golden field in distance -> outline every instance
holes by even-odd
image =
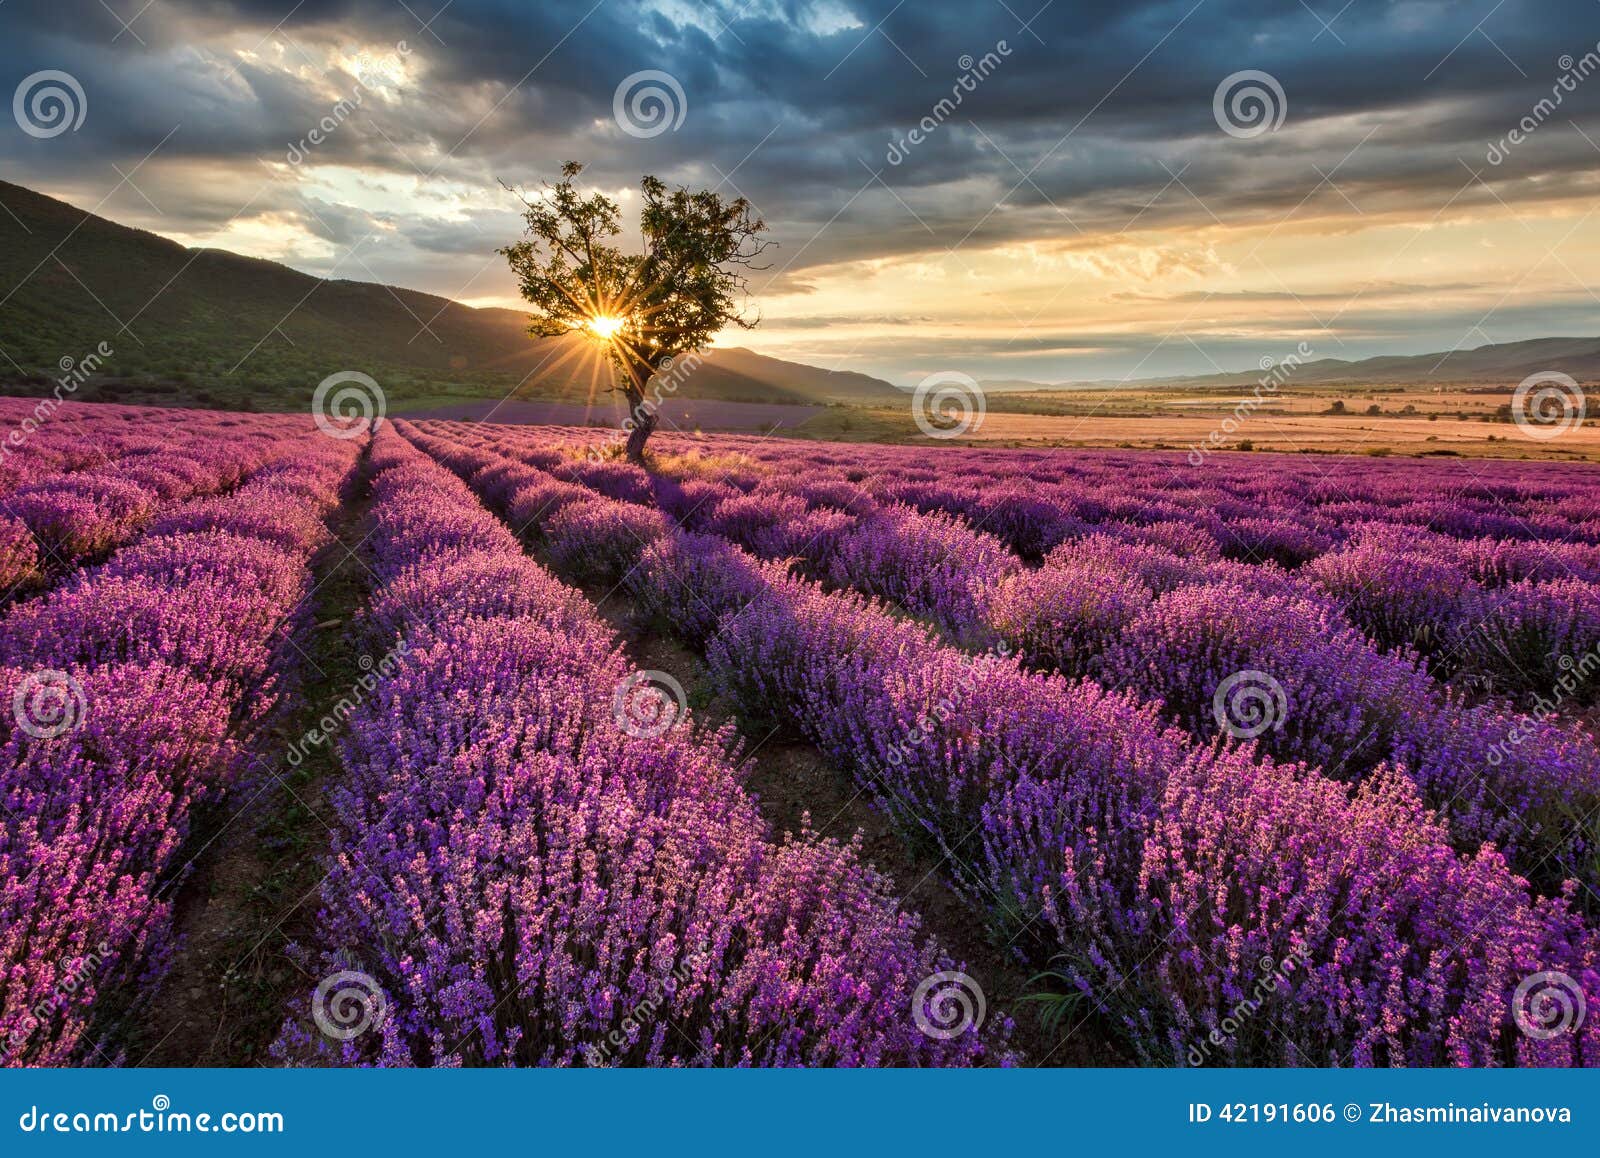
[[[1213,390],[1113,387],[1029,393],[985,393],[982,420],[947,441],[1018,446],[1088,446],[1183,450],[1206,445],[1212,450],[1457,456],[1551,460],[1600,461],[1600,415],[1592,408],[1585,420],[1549,437],[1536,437],[1511,419],[1513,386],[1394,387],[1366,388],[1346,386],[1284,387],[1256,402],[1253,387]],[[907,408],[831,408],[788,433],[802,437],[845,440],[930,441],[913,422],[908,396]],[[1591,398],[1600,394],[1600,384],[1588,384],[1584,392]]]

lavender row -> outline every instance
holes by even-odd
[[[803,497],[809,505],[838,506],[842,497],[869,493],[878,504],[904,503],[923,513],[955,516],[1005,542],[1024,558],[1036,561],[1061,544],[1090,533],[1166,550],[1192,583],[1245,563],[1260,568],[1254,582],[1330,604],[1383,648],[1417,649],[1442,676],[1456,677],[1474,688],[1524,698],[1547,695],[1564,685],[1583,702],[1594,699],[1600,687],[1566,678],[1575,662],[1600,663],[1600,552],[1593,518],[1600,487],[1587,471],[1563,477],[1564,486],[1489,485],[1469,479],[1440,486],[1441,471],[1411,472],[1402,488],[1372,487],[1350,469],[1298,488],[1282,479],[1282,461],[1273,461],[1271,480],[1253,480],[1248,466],[1207,487],[1180,488],[1181,472],[1168,464],[1160,490],[1141,498],[1137,482],[1119,476],[1104,490],[1025,483],[1003,471],[963,475],[959,485],[921,471],[884,469],[853,484],[848,473],[808,472],[802,454],[766,451],[775,473],[754,488]],[[1285,571],[1309,564],[1301,577]]]
[[[402,658],[350,719],[340,752],[347,775],[331,796],[337,831],[317,925],[323,972],[371,981],[372,1032],[329,1036],[292,1020],[276,1048],[287,1059],[394,1065],[961,1065],[994,1057],[994,1045],[974,1036],[946,1041],[918,1029],[910,999],[920,980],[949,967],[858,851],[805,834],[773,844],[747,795],[727,735],[708,735],[631,673],[614,636],[586,602],[524,556],[514,537],[452,476],[385,429],[373,451],[372,566],[379,583],[361,627],[364,639]]]
[[[24,485],[39,482],[50,477],[112,462],[123,446],[149,448],[152,439],[169,448],[175,431],[197,424],[207,429],[289,429],[292,420],[259,415],[223,415],[211,412],[102,405],[65,404],[42,420],[33,417],[37,404],[25,399],[0,398],[0,497]]]
[[[1594,576],[1600,533],[1600,472],[1581,466],[1501,462],[1451,463],[1339,459],[1337,467],[1284,455],[1230,456],[1226,465],[1192,466],[1173,456],[1151,453],[1026,451],[805,444],[727,435],[706,439],[663,435],[661,463],[733,493],[748,493],[764,485],[835,503],[841,490],[852,490],[883,505],[896,503],[956,515],[997,535],[1032,562],[1089,527],[1149,528],[1177,533],[1196,554],[1295,567],[1348,540],[1353,530],[1374,523],[1429,529],[1442,537],[1500,543],[1515,560],[1516,577]],[[544,446],[580,457],[598,443],[593,430],[552,428]]]
[[[49,475],[99,464],[108,460],[106,440],[128,435],[159,434],[170,429],[175,422],[184,421],[198,412],[127,407],[118,405],[53,404],[40,400],[0,398],[0,495],[8,494],[19,486],[38,481]],[[251,421],[238,415],[222,421]]]
[[[1411,652],[1381,652],[1317,597],[1287,575],[1224,560],[1187,574],[1179,557],[1154,544],[1131,544],[1097,534],[1058,546],[1039,569],[1025,569],[992,538],[951,517],[891,508],[864,518],[853,529],[816,536],[805,550],[806,563],[834,584],[879,597],[934,622],[959,642],[979,647],[1006,641],[1027,664],[1154,699],[1196,736],[1251,738],[1276,758],[1313,764],[1338,779],[1359,779],[1388,764],[1408,774],[1464,852],[1495,841],[1520,871],[1554,892],[1568,876],[1599,886],[1600,750],[1576,728],[1488,704],[1474,706],[1433,680]],[[713,507],[709,526],[747,545],[771,527],[731,528],[728,507],[755,504],[754,495]],[[1554,582],[1572,608],[1595,606],[1595,639],[1600,641],[1600,606],[1588,585]],[[1507,620],[1490,620],[1478,632],[1504,630]],[[781,558],[783,550],[757,550]]]
[[[104,554],[135,537],[157,513],[191,497],[225,489],[264,460],[290,426],[282,418],[222,416],[193,413],[181,419],[185,437],[194,440],[185,446],[170,437],[179,420],[170,416],[133,421],[103,418],[50,429],[24,445],[33,467],[46,462],[49,468],[13,473],[18,486],[0,501],[0,589],[10,592],[36,587],[87,558]]]
[[[1039,568],[1028,569],[997,540],[953,516],[874,506],[870,496],[809,481],[727,498],[705,483],[677,484],[619,463],[581,465],[537,450],[554,469],[631,503],[656,501],[691,529],[726,537],[768,559],[796,557],[807,574],[888,600],[971,647],[1005,641],[1027,665],[1155,698],[1198,737],[1250,737],[1277,758],[1316,764],[1338,779],[1360,779],[1387,764],[1406,771],[1464,852],[1495,841],[1518,869],[1553,893],[1571,876],[1595,887],[1600,846],[1600,751],[1576,729],[1489,705],[1469,706],[1460,693],[1443,691],[1408,651],[1380,652],[1338,616],[1314,585],[1276,568],[1219,559],[1198,565],[1159,542],[1134,542],[1097,532],[1057,546]],[[1563,591],[1571,608],[1595,603],[1593,588],[1566,580],[1542,586]],[[1399,590],[1370,599],[1373,606],[1404,606]],[[515,442],[477,435],[473,439],[506,450]]]
[[[0,628],[0,700],[12,708],[0,716],[0,967],[0,1051],[7,1065],[117,1061],[91,1035],[91,1028],[124,1014],[159,981],[172,949],[169,874],[186,842],[191,816],[198,804],[219,799],[242,769],[250,743],[278,700],[287,666],[279,643],[306,623],[311,555],[329,540],[323,524],[354,461],[353,447],[314,435],[301,423],[296,441],[286,434],[271,464],[258,469],[231,495],[183,504],[157,519],[142,540],[41,598],[18,606]]]
[[[972,517],[973,522],[1028,527],[1038,519],[1004,519],[1003,511],[1043,499],[1061,515],[1092,524],[1117,519],[1140,525],[1172,520],[1201,525],[1222,552],[1241,558],[1271,558],[1292,566],[1318,553],[1307,548],[1343,541],[1349,527],[1377,521],[1430,528],[1452,537],[1534,542],[1600,543],[1600,473],[1586,466],[1501,462],[1450,463],[1340,458],[1332,462],[1282,455],[1236,456],[1196,467],[1177,456],[1154,453],[1081,452],[801,445],[735,436],[718,436],[713,440],[663,439],[663,446],[722,463],[741,455],[756,469],[746,473],[716,472],[745,489],[771,468],[801,478],[837,473],[897,500]]]
[[[1039,569],[1020,569],[980,533],[947,517],[914,514],[901,509],[877,514],[838,542],[826,571],[830,580],[927,615],[961,642],[982,646],[1003,639],[1029,665],[1156,699],[1195,736],[1249,738],[1274,757],[1317,765],[1337,779],[1360,779],[1388,763],[1409,775],[1464,852],[1495,841],[1519,870],[1553,891],[1569,876],[1597,885],[1600,751],[1578,728],[1488,703],[1472,705],[1461,692],[1439,686],[1412,652],[1379,650],[1313,593],[1286,576],[1224,560],[1185,575],[1179,558],[1159,546],[1090,535],[1061,545]],[[1572,604],[1594,603],[1594,590],[1565,591]],[[1507,621],[1491,619],[1479,629],[1486,634]]]
[[[1381,649],[1420,653],[1434,673],[1475,697],[1507,695],[1536,710],[1567,700],[1586,705],[1600,693],[1600,542],[1600,485],[1592,473],[1489,463],[1481,469],[1521,481],[1452,478],[1442,467],[1357,466],[1295,485],[1293,461],[1276,458],[1253,479],[1251,467],[1207,468],[1209,487],[1176,485],[1190,469],[1155,457],[1001,454],[965,451],[958,482],[928,470],[924,455],[910,466],[896,462],[896,448],[805,448],[726,437],[688,454],[663,455],[658,466],[683,485],[641,486],[619,463],[572,460],[596,440],[589,431],[557,435],[552,465],[619,498],[648,502],[656,498],[694,529],[725,535],[767,557],[798,553],[810,574],[850,582],[869,569],[891,538],[953,540],[921,552],[949,574],[915,585],[889,583],[880,593],[950,628],[972,619],[971,599],[1018,572],[999,545],[1031,563],[1082,537],[1098,537],[1155,554],[1162,584],[1236,582],[1320,604],[1360,629]],[[1373,486],[1377,471],[1399,485]],[[729,451],[744,445],[761,461]],[[1086,481],[1100,478],[1108,485],[1092,491]],[[870,514],[864,534],[850,534]]]
[[[35,421],[32,429],[23,429],[22,422],[31,421],[23,400],[0,398],[0,500],[20,487],[108,462],[106,440],[116,437],[138,420],[103,414],[96,409],[79,406],[66,410],[41,430]],[[0,512],[0,578],[6,591],[27,583],[38,572],[39,550],[28,526],[8,513]]]
[[[928,467],[926,451],[907,464],[895,448],[805,448],[727,437],[712,443],[667,440],[667,446],[696,447],[696,452],[662,457],[665,470],[696,475],[691,506],[710,507],[726,501],[735,532],[760,506],[756,494],[859,515],[877,506],[907,505],[922,513],[953,516],[1000,539],[1025,560],[1036,562],[1063,542],[1091,532],[1165,547],[1182,556],[1192,577],[1229,562],[1264,566],[1261,580],[1327,598],[1382,646],[1416,647],[1445,675],[1457,675],[1477,687],[1530,699],[1563,684],[1576,656],[1600,665],[1600,613],[1592,596],[1580,602],[1573,587],[1548,588],[1548,580],[1595,581],[1600,575],[1600,532],[1592,515],[1600,509],[1600,487],[1593,473],[1501,464],[1466,467],[1466,477],[1435,464],[1341,466],[1338,474],[1275,456],[1262,466],[1240,461],[1199,471],[1162,457],[964,452],[956,479]],[[1415,615],[1364,615],[1380,599],[1354,601],[1350,587],[1352,567],[1374,582],[1381,571],[1414,571],[1421,552],[1408,548],[1372,561],[1370,550],[1295,583],[1287,571],[1387,532],[1392,543],[1426,540],[1436,580],[1425,593],[1408,592]],[[757,532],[765,545],[780,547],[789,531],[801,531],[789,512],[772,511]],[[1592,700],[1597,690],[1585,682],[1567,691]],[[595,438],[587,432],[564,439],[573,447]]]
[[[1406,778],[1380,768],[1353,793],[1314,770],[1192,740],[1132,698],[1022,669],[1006,658],[968,656],[865,599],[776,574],[725,541],[650,522],[633,509],[475,447],[420,433],[420,442],[545,538],[552,558],[620,578],[637,599],[706,647],[714,675],[750,717],[792,727],[849,769],[914,838],[934,840],[955,878],[1004,939],[1037,967],[1057,970],[1064,985],[1152,1061],[1251,1064],[1464,1065],[1600,1064],[1600,1030],[1548,1036],[1521,1032],[1517,1006],[1529,981],[1558,973],[1590,1001],[1600,997],[1600,945],[1563,898],[1535,898],[1493,847],[1460,856]]]

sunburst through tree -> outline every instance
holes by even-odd
[[[641,253],[626,252],[612,241],[622,233],[620,205],[602,192],[581,193],[575,183],[584,166],[572,161],[563,165],[561,180],[535,199],[523,198],[526,236],[503,250],[533,311],[530,333],[541,338],[580,333],[602,344],[617,372],[617,386],[630,406],[627,456],[637,462],[660,417],[648,398],[651,380],[680,356],[701,350],[727,325],[753,329],[759,319],[743,312],[748,290],[747,273],[771,243],[760,236],[767,228],[744,197],[725,199],[714,190],[671,189],[657,177],[641,178]]]

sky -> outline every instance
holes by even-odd
[[[750,199],[778,244],[750,287],[760,327],[721,338],[771,355],[912,382],[936,371],[1039,381],[1126,379],[1247,369],[1308,347],[1317,358],[1419,353],[1537,337],[1600,334],[1600,0],[819,0],[576,0],[0,0],[0,95],[12,92],[14,125],[0,120],[0,176],[180,242],[274,259],[318,276],[389,282],[480,305],[517,306],[516,286],[497,250],[521,233],[515,186],[535,189],[568,159],[587,163],[584,181],[635,208],[640,174]]]

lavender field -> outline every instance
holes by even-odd
[[[0,1046],[6,1065],[577,1066],[1582,1066],[1599,1064],[1600,786],[1600,471],[1573,465],[1276,455],[899,447],[660,433],[640,468],[605,430],[401,420],[331,431],[319,418],[67,403],[41,425],[29,400],[0,400],[4,607],[1,617]]]

